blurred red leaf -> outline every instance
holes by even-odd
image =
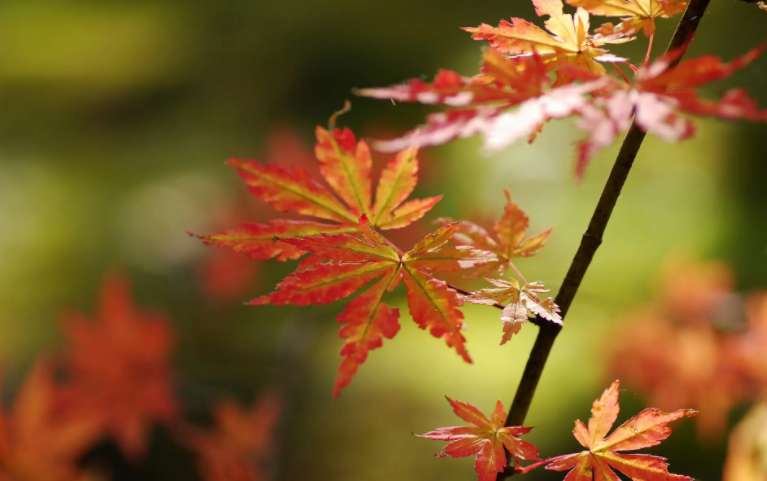
[[[141,312],[132,304],[127,279],[113,273],[105,279],[102,291],[101,307],[96,320],[92,322],[76,312],[63,318],[62,328],[67,339],[65,358],[67,385],[64,395],[67,403],[72,409],[85,413],[98,413],[104,421],[106,431],[111,434],[127,458],[135,459],[144,454],[150,425],[154,422],[167,422],[173,420],[177,412],[176,402],[173,396],[171,370],[168,359],[172,343],[172,336],[168,323],[160,316]]]
[[[62,406],[59,389],[54,382],[52,369],[45,360],[39,360],[28,374],[16,396],[12,408],[0,412],[0,481],[75,481],[81,479],[76,464],[78,459],[100,435],[102,426],[100,415],[96,412],[73,413]]]
[[[267,466],[275,453],[273,438],[274,430],[280,415],[281,409],[279,398],[273,395],[265,395],[250,407],[244,407],[231,400],[220,401],[213,409],[214,425],[211,430],[202,430],[194,428],[184,432],[184,442],[191,446],[198,455],[198,464],[205,481],[259,481],[266,478]]]

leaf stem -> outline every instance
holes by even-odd
[[[650,61],[653,44],[654,36],[654,32],[649,38],[649,40],[647,52],[644,60],[644,64],[642,64],[646,67],[648,66]]]
[[[561,315],[564,319],[597,250],[601,243],[608,222],[646,134],[639,128],[635,119],[626,135],[588,226],[555,300],[561,309]],[[527,414],[553,344],[562,327],[556,323],[541,322],[539,332],[525,368],[506,420],[506,426],[522,426]],[[711,0],[690,0],[666,52],[689,45],[688,41],[694,33]],[[498,475],[497,480],[502,480],[515,473],[512,465]],[[681,60],[681,56],[670,66],[674,66]]]
[[[618,67],[617,63],[613,62],[611,62],[612,64],[619,73],[626,83],[627,85],[631,85],[631,83],[628,78],[625,74],[620,67]]]
[[[518,269],[513,262],[514,261],[509,260],[510,267],[511,267],[520,279],[524,284],[528,284],[527,280],[525,278],[521,272]]]

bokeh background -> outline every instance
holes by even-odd
[[[35,357],[60,345],[57,320],[66,308],[93,313],[105,271],[118,268],[131,277],[137,304],[162,310],[173,322],[178,392],[190,416],[204,418],[212,399],[229,392],[247,401],[272,385],[284,391],[285,408],[276,439],[279,455],[272,474],[279,480],[473,480],[472,461],[435,459],[439,444],[410,436],[456,422],[443,395],[491,409],[498,397],[509,405],[537,330],[532,325],[501,348],[497,311],[476,305],[465,308],[470,366],[404,317],[400,334],[371,356],[336,402],[331,396],[340,345],[335,317],[342,307],[245,307],[242,302],[268,292],[293,265],[220,256],[185,234],[216,232],[242,221],[277,217],[265,203],[248,200],[244,186],[223,160],[232,157],[287,161],[311,154],[313,129],[350,98],[354,108],[338,121],[363,135],[378,137],[400,133],[420,122],[428,108],[352,98],[353,87],[384,86],[414,77],[431,78],[440,66],[471,75],[478,69],[482,45],[457,28],[517,16],[536,19],[527,0],[442,1],[432,0],[139,1],[11,0],[0,3],[0,355],[7,400]],[[767,287],[767,194],[767,125],[701,120],[697,138],[672,146],[654,138],[647,139],[544,375],[526,424],[538,427],[528,437],[548,456],[578,449],[570,433],[574,418],[587,418],[591,402],[606,387],[605,334],[627,312],[652,298],[658,270],[668,258],[685,253],[725,260],[734,268],[739,291]],[[429,217],[491,219],[501,215],[505,188],[531,216],[533,234],[553,226],[555,232],[540,256],[518,263],[528,278],[540,279],[556,291],[585,228],[618,146],[601,153],[580,185],[573,177],[573,144],[578,135],[567,121],[549,125],[533,145],[517,145],[493,157],[481,157],[477,138],[422,152],[422,180],[416,195],[445,195]],[[767,38],[767,12],[734,0],[713,0],[689,54],[711,53],[729,60]],[[672,470],[705,480],[719,479],[726,448],[725,436],[700,443],[690,422],[680,423],[672,438],[653,452],[672,458]],[[118,479],[194,479],[186,454],[157,429],[149,457],[142,466],[115,473]],[[767,56],[730,78],[705,89],[711,96],[736,86],[744,86],[761,105],[767,105]],[[643,407],[642,395],[628,387],[621,398],[627,416]],[[670,39],[676,20],[659,21],[657,52]],[[614,49],[638,62],[644,52],[643,41]],[[562,479],[562,474],[539,472],[530,479]],[[418,238],[428,226],[403,233],[403,239]],[[731,425],[743,414],[733,412]]]

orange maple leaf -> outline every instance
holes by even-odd
[[[17,394],[11,409],[0,412],[0,478],[4,481],[75,481],[80,479],[80,473],[76,466],[77,460],[100,435],[102,426],[99,414],[94,412],[76,413],[63,409],[60,402],[59,389],[55,384],[52,369],[46,360],[36,362]]]
[[[476,455],[475,470],[479,475],[479,481],[494,481],[498,473],[503,472],[507,465],[506,449],[517,460],[537,460],[538,448],[518,437],[531,431],[531,427],[504,427],[506,414],[500,399],[497,404],[490,420],[474,405],[457,401],[447,398],[457,416],[476,427],[445,427],[417,436],[438,441],[450,441],[436,457],[450,456],[455,458]]]
[[[68,384],[64,393],[67,404],[81,412],[99,413],[103,418],[107,432],[111,434],[127,457],[134,459],[143,454],[150,425],[153,421],[167,422],[173,420],[178,410],[172,392],[171,371],[168,361],[172,340],[170,329],[164,318],[140,312],[131,303],[128,282],[114,273],[105,279],[102,291],[101,309],[96,322],[90,322],[76,312],[65,317],[62,328],[68,340],[65,361]]]
[[[265,395],[250,407],[246,408],[231,400],[221,401],[214,406],[214,428],[208,431],[192,429],[184,433],[184,442],[191,446],[198,455],[198,462],[203,478],[207,481],[257,481],[267,478],[265,471],[267,465],[274,454],[273,433],[281,411],[281,407],[278,396],[273,395]]]
[[[556,64],[571,63],[600,75],[606,72],[600,61],[625,61],[625,59],[607,55],[607,50],[599,48],[607,44],[624,43],[633,39],[621,33],[612,36],[594,35],[589,34],[589,12],[579,7],[574,15],[564,14],[562,0],[532,0],[538,16],[550,16],[544,23],[547,32],[523,18],[512,18],[510,22],[502,20],[497,28],[484,23],[476,28],[464,27],[465,31],[472,33],[472,38],[476,40],[487,40],[493,48],[503,53],[513,55],[528,55],[536,53]]]
[[[683,12],[688,4],[687,0],[566,0],[568,4],[587,10],[592,15],[619,17],[624,17],[620,23],[616,26],[610,23],[602,25],[598,31],[604,35],[612,35],[619,32],[625,35],[633,35],[642,30],[645,36],[650,37],[654,35],[656,29],[655,18],[671,18]]]
[[[458,308],[464,300],[444,282],[433,277],[427,271],[452,271],[494,261],[494,254],[465,246],[445,246],[457,229],[457,223],[447,224],[427,236],[406,253],[402,253],[371,229],[367,216],[360,216],[358,228],[362,238],[347,234],[338,234],[280,240],[312,255],[278,285],[278,290],[269,295],[253,300],[251,304],[302,305],[331,303],[349,296],[373,280],[381,278],[363,294],[348,304],[337,319],[344,324],[339,335],[347,341],[340,353],[344,357],[335,386],[335,396],[348,384],[371,350],[381,346],[384,338],[392,339],[399,329],[399,311],[381,302],[383,295],[396,287],[402,279],[406,285],[408,306],[414,321],[423,329],[429,329],[433,336],[444,339],[449,347],[454,347],[466,362],[471,362],[461,332],[463,315]]]
[[[672,431],[667,425],[669,422],[697,414],[692,410],[678,410],[668,414],[653,408],[647,408],[624,423],[607,436],[615,422],[619,413],[618,394],[619,382],[615,381],[592,406],[592,414],[587,426],[577,419],[573,433],[580,444],[587,449],[579,453],[571,454],[550,459],[546,469],[557,471],[571,470],[565,479],[569,481],[590,481],[594,479],[615,480],[619,479],[612,469],[616,470],[636,481],[692,481],[692,478],[668,473],[668,466],[664,458],[645,454],[622,454],[621,451],[631,451],[657,445],[668,437]]]
[[[474,223],[466,221],[461,221],[452,240],[453,244],[470,246],[495,253],[498,260],[484,265],[475,270],[470,277],[503,275],[511,267],[513,258],[521,258],[534,256],[541,250],[547,241],[552,229],[536,235],[525,238],[529,223],[529,217],[516,203],[512,201],[510,193],[505,189],[507,201],[504,207],[504,213],[499,221],[494,222],[495,239],[482,227]],[[449,222],[452,220],[444,218],[435,221],[441,223]]]
[[[418,178],[417,148],[405,149],[388,163],[382,172],[376,191],[375,203],[372,202],[372,162],[369,148],[364,140],[357,141],[352,131],[347,128],[329,131],[317,126],[315,152],[322,176],[341,200],[308,174],[305,169],[295,165],[291,170],[279,165],[264,165],[253,161],[233,159],[226,163],[235,167],[253,195],[281,211],[291,211],[334,223],[298,220],[278,219],[264,223],[244,223],[243,228],[212,235],[196,235],[207,245],[226,247],[258,259],[276,258],[280,261],[299,258],[304,252],[283,240],[322,234],[354,233],[357,229],[357,218],[364,213],[369,217],[371,226],[382,230],[402,228],[419,219],[440,200],[441,196],[406,201],[416,186]]]

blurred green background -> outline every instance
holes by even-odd
[[[220,217],[232,205],[246,205],[255,221],[273,215],[266,204],[245,201],[245,187],[223,161],[231,156],[266,160],[267,143],[277,129],[292,129],[310,150],[313,130],[350,97],[352,87],[383,86],[414,77],[431,78],[440,66],[471,75],[477,71],[482,45],[457,28],[517,16],[538,20],[527,0],[467,2],[430,0],[140,1],[11,0],[0,3],[0,358],[10,385],[20,378],[35,355],[58,346],[57,318],[65,308],[93,313],[105,270],[118,267],[131,275],[138,304],[167,312],[177,333],[176,365],[181,396],[192,416],[200,416],[218,395],[232,392],[247,400],[274,383],[287,392],[287,412],[279,432],[278,480],[473,480],[472,461],[434,459],[440,445],[410,435],[457,423],[443,395],[469,402],[489,411],[499,397],[508,407],[537,330],[531,325],[502,348],[497,311],[473,305],[465,309],[471,365],[404,318],[400,335],[373,354],[338,400],[332,401],[332,384],[339,361],[336,317],[341,305],[303,308],[245,307],[241,303],[269,291],[293,266],[239,257],[235,262],[259,264],[243,294],[221,303],[204,296],[203,267],[213,253],[185,232],[210,233],[232,226]],[[603,375],[604,333],[621,314],[650,299],[657,269],[668,256],[687,251],[731,262],[742,290],[767,286],[767,193],[767,126],[704,120],[695,139],[673,145],[648,138],[542,380],[527,423],[537,427],[529,437],[548,456],[578,449],[570,433],[574,419],[588,417],[590,404],[610,382]],[[573,176],[573,143],[580,136],[567,121],[550,124],[532,146],[520,144],[488,159],[478,154],[479,138],[424,151],[421,195],[446,195],[430,216],[491,219],[501,215],[504,188],[531,215],[533,234],[554,226],[550,242],[539,257],[518,263],[528,278],[539,279],[556,291],[584,230],[618,146],[601,153],[579,186]],[[691,48],[691,55],[710,53],[730,59],[767,38],[767,12],[734,0],[714,0]],[[689,422],[654,453],[672,457],[672,471],[707,480],[719,479],[726,439],[700,445]],[[402,132],[421,122],[427,108],[352,98],[354,110],[339,120],[361,134]],[[711,96],[738,85],[747,88],[760,104],[767,107],[767,56],[730,78],[705,89]],[[179,453],[165,456],[159,440],[142,479],[188,479],[175,466]],[[613,51],[639,62],[646,46],[642,39]],[[655,47],[659,53],[672,34],[676,20],[661,21]],[[641,396],[629,390],[623,394],[624,419],[641,407]],[[562,474],[542,472],[529,475],[530,479],[562,479]],[[411,227],[416,238],[425,228]]]

